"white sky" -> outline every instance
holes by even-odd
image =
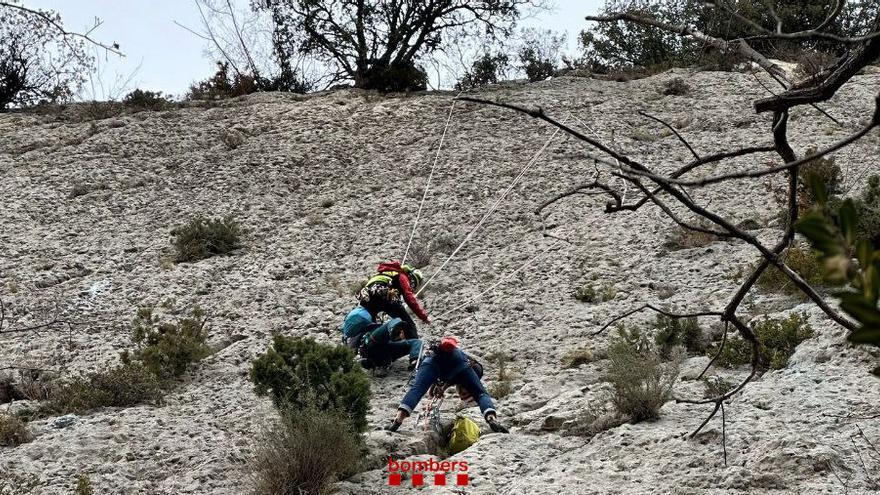
[[[195,4],[188,0],[23,0],[25,6],[51,9],[60,13],[67,28],[81,30],[92,26],[97,15],[105,23],[94,32],[94,37],[102,41],[119,43],[126,57],[121,59],[113,55],[100,55],[101,77],[85,90],[94,99],[120,98],[119,91],[137,87],[177,95],[184,93],[191,82],[206,78],[216,70],[214,61],[206,57],[204,41],[174,24],[174,20],[196,29],[201,23]],[[603,0],[555,0],[556,7],[553,12],[541,14],[538,18],[524,20],[520,25],[553,29],[566,32],[572,45],[578,32],[586,26],[585,15],[596,12]]]

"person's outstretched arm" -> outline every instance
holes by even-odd
[[[401,288],[402,295],[407,305],[420,319],[426,323],[429,323],[429,319],[427,313],[418,300],[414,292],[406,274],[401,273],[398,277],[398,281]]]

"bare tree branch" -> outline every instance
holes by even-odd
[[[587,16],[585,20],[597,22],[609,22],[626,21],[646,26],[650,26],[683,36],[691,37],[715,48],[723,53],[736,52],[747,59],[751,60],[757,64],[773,77],[787,86],[789,82],[783,69],[755,50],[744,39],[730,42],[722,39],[710,36],[687,24],[674,25],[660,20],[631,13],[616,13],[611,15],[597,16]]]
[[[639,111],[639,114],[646,117],[651,119],[661,124],[670,130],[683,144],[691,153],[694,157],[696,161],[700,161],[701,157],[688,142],[681,135],[673,126],[664,120],[657,117],[649,114],[643,111]]]
[[[106,44],[98,41],[91,37],[89,34],[102,24],[102,21],[97,20],[94,26],[85,33],[81,33],[66,30],[62,24],[55,18],[43,11],[33,9],[5,1],[0,1],[0,8],[4,7],[22,12],[28,15],[32,15],[53,28],[60,34],[65,37],[73,37],[82,39],[106,51],[122,57],[126,56],[120,51],[118,43]]]

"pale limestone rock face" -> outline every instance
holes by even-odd
[[[266,399],[256,397],[247,376],[250,360],[268,346],[273,331],[338,343],[337,325],[353,303],[351,288],[381,260],[402,255],[450,104],[450,95],[383,96],[347,90],[302,97],[262,93],[216,105],[141,113],[85,123],[65,123],[52,116],[9,114],[0,116],[0,288],[13,318],[28,321],[30,310],[59,304],[83,323],[72,331],[0,336],[0,364],[47,366],[74,374],[112,365],[130,342],[129,324],[137,308],[172,300],[178,309],[198,304],[212,313],[210,343],[220,347],[158,407],[144,406],[82,414],[67,428],[52,429],[52,418],[31,423],[36,440],[15,448],[0,448],[0,469],[38,475],[42,494],[70,493],[78,473],[89,474],[97,494],[236,494],[248,492],[247,466],[257,434],[274,412]],[[749,295],[743,314],[806,312],[817,335],[800,346],[786,369],[765,374],[726,406],[728,467],[723,466],[720,417],[692,441],[685,438],[709,413],[709,407],[667,403],[658,422],[622,425],[588,438],[567,435],[587,410],[606,410],[608,385],[601,382],[607,336],[588,336],[610,318],[648,300],[681,309],[720,309],[734,291],[732,275],[753,265],[758,254],[739,243],[722,242],[674,252],[664,247],[673,225],[657,208],[606,216],[603,197],[575,196],[548,211],[552,234],[569,240],[536,261],[529,261],[549,245],[533,212],[543,200],[593,176],[592,149],[559,135],[467,246],[431,284],[424,299],[435,321],[423,334],[456,333],[467,349],[482,357],[499,350],[513,357],[511,395],[497,401],[500,417],[514,430],[509,436],[485,432],[478,444],[453,458],[471,464],[469,493],[544,494],[581,493],[845,493],[868,493],[873,489],[859,456],[875,474],[880,462],[857,437],[856,422],[875,444],[880,443],[880,423],[834,418],[875,410],[880,402],[880,381],[868,373],[877,363],[877,352],[847,347],[844,333],[811,305],[781,296]],[[507,84],[477,92],[480,96],[538,107],[623,150],[660,171],[670,171],[689,158],[689,152],[658,125],[637,114],[639,109],[671,121],[701,154],[770,142],[770,115],[755,115],[750,104],[767,93],[751,74],[677,71],[626,83],[564,77],[532,85]],[[456,108],[415,238],[422,245],[441,235],[461,240],[553,132],[543,123],[508,111],[460,103]],[[843,123],[841,128],[809,108],[794,111],[790,127],[795,150],[826,146],[867,122],[880,81],[877,75],[861,75],[823,107]],[[234,215],[247,229],[243,250],[192,264],[172,264],[168,232],[195,214]],[[784,177],[698,189],[693,197],[737,222],[750,221],[752,232],[771,244],[780,234],[772,225],[780,208],[771,191]],[[402,493],[389,486],[380,462],[385,452],[407,459],[428,458],[422,432],[409,420],[398,435],[367,433],[374,469],[339,484],[340,493]],[[880,172],[878,132],[835,156],[855,192],[867,174]],[[375,379],[370,425],[383,426],[403,395],[407,374],[402,362],[387,377]],[[700,398],[703,386],[694,380],[707,358],[696,356],[684,364],[675,394]],[[616,289],[612,300],[588,305],[572,298],[575,289],[592,278]],[[533,265],[465,310],[440,317],[527,261]],[[763,155],[728,161],[705,173],[767,166],[776,157]],[[565,351],[592,348],[598,359],[566,370],[561,363]],[[660,96],[663,83],[675,77],[686,77],[693,92],[683,96]],[[443,405],[446,418],[460,407],[479,420],[477,409],[449,398]],[[438,252],[424,271],[432,274],[447,257]],[[745,375],[746,370],[714,371],[732,381]],[[494,382],[498,371],[486,361],[486,382]],[[70,194],[75,184],[91,186],[85,194]],[[633,324],[651,321],[651,315],[637,315]]]

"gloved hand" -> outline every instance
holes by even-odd
[[[384,427],[383,430],[392,432],[396,432],[401,425],[401,423],[396,420],[392,420],[389,424]]]
[[[504,426],[497,421],[495,414],[491,413],[486,417],[486,420],[493,432],[498,433],[505,433],[505,434],[509,433],[509,429]]]
[[[498,420],[494,420],[488,423],[493,432],[498,433],[503,433],[507,434],[509,433],[509,429],[496,421]]]

